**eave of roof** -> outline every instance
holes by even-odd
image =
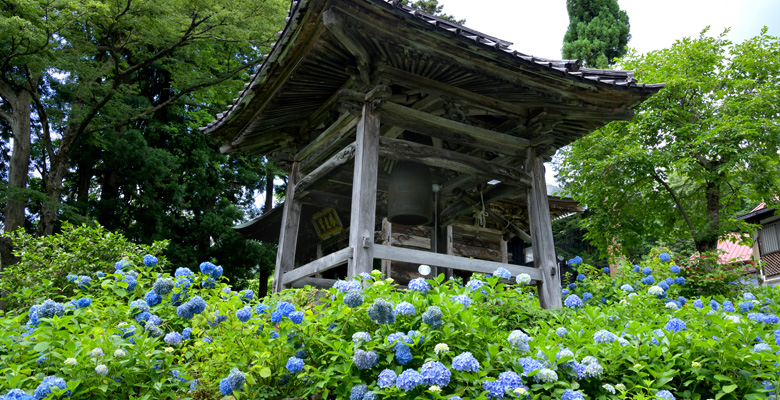
[[[279,41],[273,45],[271,53],[264,58],[264,62],[225,112],[217,114],[215,121],[205,127],[201,128],[204,132],[230,141],[245,129],[250,120],[246,117],[238,118],[241,113],[248,113],[247,116],[258,115],[267,104],[256,104],[250,107],[245,106],[254,96],[266,89],[268,77],[280,63],[284,62],[288,47],[295,42],[304,27],[301,23],[311,23],[306,18],[306,9],[313,4],[337,4],[355,2],[381,7],[405,18],[407,22],[416,24],[418,28],[423,27],[439,34],[439,40],[455,40],[475,46],[486,54],[491,54],[512,62],[519,68],[533,69],[549,76],[563,77],[570,81],[583,83],[587,86],[633,91],[646,94],[646,97],[662,88],[664,84],[642,84],[637,82],[631,71],[601,70],[580,67],[578,60],[553,60],[535,57],[509,49],[510,43],[451,22],[433,16],[401,4],[396,0],[300,0],[292,2],[286,26],[279,34]]]

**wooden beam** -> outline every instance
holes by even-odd
[[[293,162],[288,178],[287,189],[283,210],[280,237],[278,244],[273,285],[273,292],[276,293],[290,286],[283,283],[282,276],[294,268],[295,256],[302,205],[295,192],[295,189],[299,173],[299,162]]]
[[[524,273],[530,275],[532,280],[539,281],[543,278],[539,269],[529,267],[475,259],[464,258],[446,254],[434,253],[433,252],[380,245],[374,245],[374,254],[375,258],[417,264],[423,264],[473,272],[492,274],[500,267],[508,270],[514,276]]]
[[[312,286],[317,288],[326,289],[331,288],[337,280],[333,279],[315,278],[305,278],[300,280],[293,283],[292,286],[295,288],[303,288],[306,286]]]
[[[483,193],[484,201],[486,205],[499,200],[509,198],[513,198],[519,196],[521,193],[526,192],[526,188],[519,188],[501,183],[492,187]],[[459,201],[447,207],[441,214],[442,225],[451,224],[464,214],[474,209],[474,207],[465,203],[466,202]]]
[[[296,154],[294,159],[297,161],[303,161],[318,150],[324,147],[325,148],[342,138],[344,134],[354,128],[357,122],[357,116],[349,113],[342,113],[334,123],[329,126],[319,135]],[[309,162],[305,164],[312,164]]]
[[[383,122],[422,134],[452,142],[459,143],[500,154],[513,155],[523,155],[525,150],[530,144],[530,140],[501,133],[436,116],[394,103],[388,102],[383,105],[381,110]]]
[[[360,76],[364,84],[369,84],[371,80],[369,74],[368,67],[371,60],[371,57],[368,51],[361,43],[354,29],[349,26],[341,12],[337,11],[335,8],[331,8],[324,12],[322,20],[324,25],[336,38],[339,42],[356,60]]]
[[[499,114],[503,114],[524,120],[528,112],[528,106],[522,106],[510,103],[441,82],[387,66],[381,73],[383,75],[393,80],[396,84],[421,91],[431,95],[444,96],[461,101],[465,101],[471,105]]]
[[[306,190],[313,184],[322,179],[336,169],[352,160],[355,156],[355,144],[353,143],[343,149],[296,183],[296,191],[299,196],[305,196]]]
[[[560,271],[557,271],[557,266],[545,180],[545,172],[542,157],[536,154],[533,149],[528,149],[528,155],[526,159],[526,169],[530,171],[532,176],[532,185],[527,194],[528,201],[529,221],[534,261],[534,264],[542,274],[541,282],[538,286],[541,307],[547,309],[556,309],[562,307],[562,302],[560,288]]]
[[[530,235],[518,227],[502,216],[496,213],[490,209],[489,205],[485,205],[485,209],[489,216],[501,225],[505,226],[524,241],[530,244],[532,239]],[[458,195],[460,200],[473,207],[480,206],[479,202],[471,198],[463,190],[459,190],[454,193]]]
[[[364,272],[369,273],[373,268],[373,254],[371,246],[374,242],[378,165],[378,153],[380,129],[379,113],[375,110],[374,103],[366,101],[362,106],[362,111],[357,127],[350,225],[349,244],[353,251],[353,257],[349,260],[348,277],[356,276]]]
[[[353,249],[349,247],[343,249],[327,255],[295,269],[284,274],[282,280],[285,285],[292,284],[300,280],[331,269],[347,262],[352,255]]]
[[[344,211],[348,214],[350,213],[351,201],[350,197],[317,190],[314,190],[307,192],[305,196],[299,196],[299,198],[303,204],[315,206],[321,208],[332,207],[340,211]],[[382,216],[387,214],[387,207],[380,203],[377,207],[376,211],[378,216]]]
[[[527,186],[530,182],[530,176],[520,169],[498,165],[477,157],[470,156],[452,151],[402,140],[383,137],[380,140],[380,154],[391,158],[409,161],[413,161],[427,165],[442,168],[467,174],[482,176],[487,179],[500,179],[510,185],[517,186]]]

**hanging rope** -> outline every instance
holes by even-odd
[[[489,215],[486,209],[484,201],[483,193],[484,192],[480,191],[481,205],[482,206],[481,211],[477,211],[474,213],[475,219],[475,226],[478,226],[482,228],[486,228],[486,219]]]

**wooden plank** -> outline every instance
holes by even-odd
[[[393,80],[396,84],[427,93],[431,95],[442,96],[466,102],[471,105],[500,114],[504,114],[524,120],[528,110],[526,106],[520,106],[454,86],[394,68],[387,66],[381,71],[381,75],[385,76]]]
[[[379,115],[374,108],[373,102],[365,102],[362,107],[362,111],[357,127],[351,211],[349,243],[353,250],[353,257],[349,260],[348,277],[356,276],[363,272],[370,273],[373,268],[373,249],[375,226],[378,166],[378,156],[380,125]]]
[[[380,154],[392,158],[415,162],[468,174],[481,176],[487,179],[500,179],[510,185],[523,187],[530,184],[530,175],[519,169],[500,165],[475,157],[443,149],[402,140],[383,137],[380,140]]]
[[[527,139],[501,133],[436,116],[391,102],[387,102],[383,105],[381,110],[383,122],[422,134],[452,142],[467,145],[479,149],[491,151],[499,154],[514,155],[522,155],[531,142]]]
[[[296,183],[296,191],[300,196],[304,196],[307,189],[313,184],[325,177],[336,169],[352,160],[355,156],[355,145],[354,143],[347,146],[324,163]]]
[[[293,283],[293,288],[302,288],[306,286],[310,286],[323,289],[327,289],[332,287],[337,280],[333,279],[315,278],[304,278]]]
[[[300,280],[331,269],[347,262],[352,255],[353,249],[349,247],[343,249],[327,255],[295,269],[284,274],[282,280],[285,285],[288,285]]]
[[[526,191],[525,189],[507,185],[502,183],[491,187],[490,189],[484,192],[484,201],[486,205],[499,200],[509,198],[514,198],[519,196]],[[444,225],[450,224],[454,222],[463,215],[474,210],[476,206],[472,206],[462,201],[453,203],[441,212],[441,219]]]
[[[560,289],[560,271],[557,271],[557,266],[545,180],[545,172],[542,157],[535,154],[534,149],[529,149],[527,158],[526,169],[532,173],[532,185],[527,194],[529,215],[529,221],[534,264],[541,273],[542,277],[541,282],[538,286],[541,307],[547,309],[556,309],[562,307],[562,302]]]
[[[417,236],[412,236],[400,233],[395,233],[391,235],[391,240],[389,244],[392,246],[405,247],[412,247],[422,249],[431,249],[432,242],[430,238],[426,238]]]
[[[309,156],[317,150],[324,147],[327,148],[335,142],[342,138],[345,133],[350,131],[357,124],[357,116],[349,113],[343,113],[334,123],[329,126],[319,135],[296,154],[294,159],[297,161],[303,161]]]
[[[527,243],[531,243],[531,236],[504,217],[490,209],[489,205],[485,206],[486,211],[490,217],[501,225],[505,226],[522,240]],[[471,199],[465,192],[459,190],[454,192],[460,196],[460,200],[469,205],[475,208],[479,203],[475,200]]]
[[[291,168],[288,178],[287,190],[283,210],[282,221],[278,245],[273,284],[273,292],[276,293],[290,286],[283,283],[282,276],[294,268],[295,256],[302,205],[295,193],[295,189],[299,174],[299,162],[293,162]]]
[[[500,242],[501,262],[503,263],[507,263],[509,262],[508,249],[508,245],[507,241],[502,238]]]
[[[525,273],[531,276],[532,280],[540,281],[542,277],[542,273],[539,269],[490,261],[471,259],[445,254],[434,253],[426,251],[386,246],[387,245],[374,245],[374,257],[381,259],[418,264],[424,264],[480,273],[491,274],[500,267],[507,269],[514,276]]]
[[[392,229],[392,225],[387,218],[383,218],[382,223],[382,236],[380,244],[391,245]],[[390,278],[392,277],[392,262],[388,260],[382,260],[381,265],[381,270],[384,276]],[[382,215],[387,215],[385,214],[379,214]]]
[[[326,157],[331,154],[354,133],[357,122],[357,116],[344,121],[346,125],[342,124],[336,125],[335,123],[327,129],[334,128],[332,135],[328,138],[317,148],[312,150],[306,157],[301,159],[301,171],[307,171],[325,160]],[[299,157],[296,154],[296,159]]]

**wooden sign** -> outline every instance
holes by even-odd
[[[343,227],[336,211],[334,208],[327,208],[313,215],[312,220],[319,237],[324,240],[342,231]]]

